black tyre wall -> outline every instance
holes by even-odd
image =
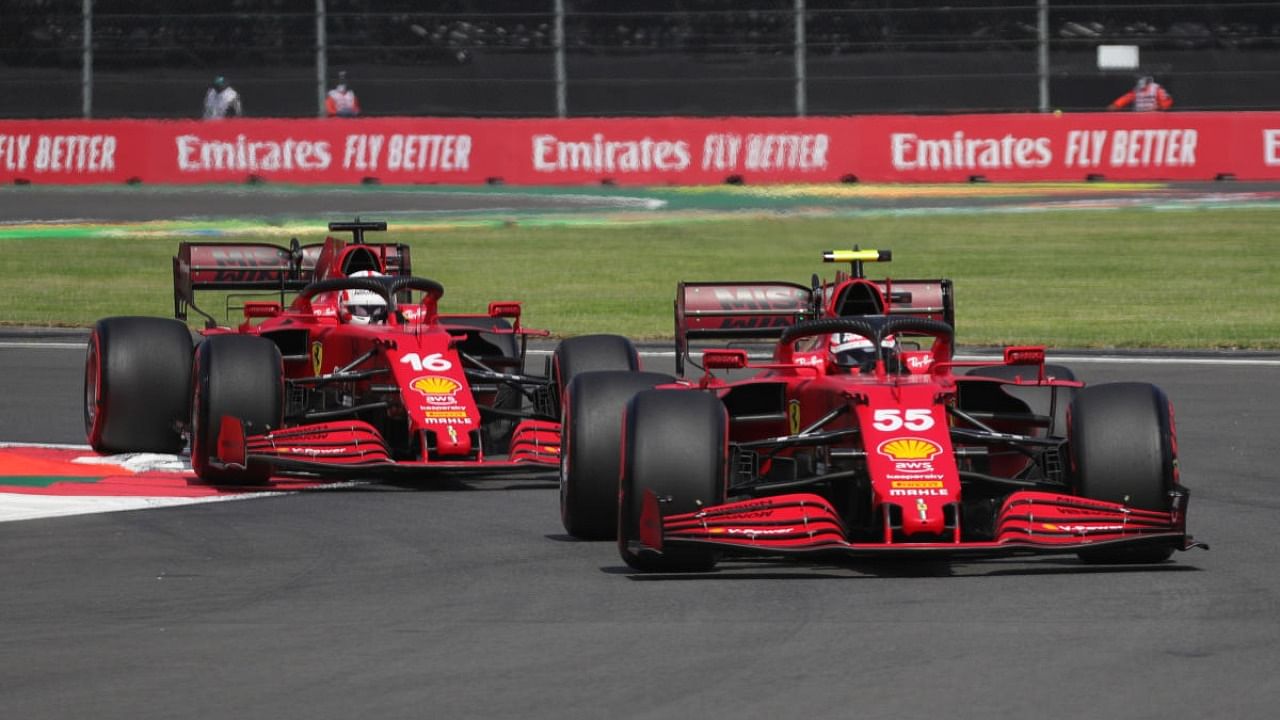
[[[658,373],[604,371],[580,373],[568,385],[563,400],[563,419],[560,499],[562,523],[569,534],[586,540],[612,540],[616,538],[618,481],[621,455],[623,414],[628,402],[638,393],[672,381],[673,377]]]
[[[624,442],[619,502],[618,544],[621,557],[629,566],[644,571],[675,572],[695,572],[710,570],[718,560],[716,551],[705,548],[668,548],[660,557],[631,552],[629,542],[638,539],[643,495],[647,489],[664,498],[671,498],[661,507],[664,515],[693,512],[702,507],[720,504],[725,500],[727,476],[727,413],[719,399],[705,391],[653,390],[637,394],[628,405],[624,422]]]
[[[209,482],[245,484],[263,482],[269,478],[271,468],[252,463],[244,470],[215,468],[210,463],[223,416],[234,416],[244,422],[246,435],[263,434],[281,426],[284,406],[284,386],[281,354],[275,344],[263,338],[237,335],[219,335],[208,338],[196,348],[192,408],[192,467],[200,478]]]
[[[599,334],[569,338],[559,343],[552,357],[552,372],[555,385],[561,397],[569,383],[579,374],[597,371],[636,371],[640,369],[639,356],[633,343],[627,338],[617,335]]]
[[[1167,511],[1170,505],[1169,492],[1174,486],[1176,441],[1173,432],[1168,399],[1158,387],[1145,383],[1112,383],[1081,388],[1071,406],[1069,439],[1075,489],[1083,497],[1113,502],[1123,502],[1133,507],[1150,510]]]
[[[191,382],[193,343],[188,327],[178,320],[148,317],[114,317],[98,321],[92,330],[86,360],[84,398],[84,417],[88,442],[97,452],[180,452],[184,444],[182,430],[187,420]]]

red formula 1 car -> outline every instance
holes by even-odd
[[[259,483],[280,472],[350,477],[423,476],[436,471],[554,471],[559,461],[559,389],[577,373],[587,370],[634,370],[639,364],[631,342],[613,336],[573,338],[557,346],[551,371],[542,376],[525,375],[526,338],[548,333],[523,327],[519,302],[492,302],[484,314],[438,314],[437,305],[444,291],[439,282],[411,275],[410,249],[404,244],[364,242],[366,232],[386,230],[385,222],[330,223],[330,231],[351,233],[351,242],[329,236],[322,245],[183,242],[174,260],[175,318],[115,317],[98,321],[89,340],[85,378],[85,422],[89,443],[99,452],[178,452],[188,445],[194,472],[205,481],[232,484]],[[195,292],[211,290],[227,291],[227,310],[238,301],[244,318],[236,327],[223,326],[195,304]],[[195,346],[185,320],[190,312],[206,318],[200,340]]]
[[[1188,491],[1180,484],[1173,410],[1163,391],[1147,383],[1116,383],[1085,387],[1066,367],[1046,364],[1044,347],[1007,347],[999,364],[954,359],[952,283],[944,280],[873,281],[864,276],[863,263],[890,259],[887,251],[829,251],[824,260],[852,263],[830,283],[680,283],[675,303],[678,365],[690,361],[689,340],[776,337],[772,359],[755,364],[743,349],[717,348],[702,353],[703,376],[683,381],[644,373],[594,372],[575,377],[565,390],[561,487],[563,520],[570,533],[583,538],[616,537],[623,560],[642,571],[702,571],[726,555],[759,554],[817,558],[897,556],[970,557],[1072,552],[1089,562],[1156,562],[1196,545],[1184,530]],[[717,378],[710,370],[736,371],[737,379]]]

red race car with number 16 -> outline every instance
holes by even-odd
[[[193,470],[202,481],[224,484],[258,484],[279,473],[345,478],[422,478],[470,471],[475,476],[528,472],[553,473],[559,463],[559,391],[576,373],[591,370],[635,370],[639,364],[634,346],[626,338],[589,336],[561,341],[542,376],[525,373],[526,337],[548,335],[522,326],[520,302],[491,302],[484,314],[441,314],[437,306],[445,290],[439,282],[411,274],[409,246],[398,243],[366,243],[365,233],[386,230],[386,222],[331,222],[329,231],[351,233],[351,242],[333,236],[318,244],[293,244],[183,242],[173,262],[175,319],[117,316],[98,321],[91,334],[85,367],[84,418],[89,444],[100,453],[189,451]],[[196,291],[225,291],[227,310],[239,309],[244,316],[238,325],[222,324],[194,303]],[[191,312],[206,318],[196,344],[185,321]]]

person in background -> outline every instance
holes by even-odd
[[[234,88],[230,87],[223,76],[216,76],[205,97],[203,118],[207,120],[243,116],[243,111],[240,96]]]
[[[1108,110],[1119,110],[1131,105],[1133,110],[1141,112],[1167,110],[1173,105],[1173,100],[1169,93],[1150,76],[1141,76],[1134,88],[1118,98],[1109,105]]]
[[[360,110],[355,93],[346,85],[346,72],[338,72],[338,84],[328,92],[325,101],[326,113],[327,117],[355,117],[359,115]]]

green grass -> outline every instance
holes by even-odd
[[[854,246],[893,249],[895,261],[887,266],[867,266],[872,277],[951,277],[956,283],[958,340],[965,345],[1042,343],[1057,347],[1280,348],[1280,209],[1191,209],[1159,212],[1138,209],[997,214],[912,215],[847,218],[780,215],[727,220],[591,225],[544,223],[387,234],[412,246],[415,272],[444,283],[443,312],[482,311],[489,300],[523,300],[526,325],[551,329],[557,335],[615,331],[638,338],[667,338],[672,334],[672,301],[677,280],[786,280],[805,283],[814,271],[828,278],[838,267],[820,263],[821,250]],[[178,239],[143,235],[126,239],[11,238],[0,241],[0,296],[11,299],[0,322],[19,325],[89,325],[99,317],[117,314],[172,315],[170,262]]]

